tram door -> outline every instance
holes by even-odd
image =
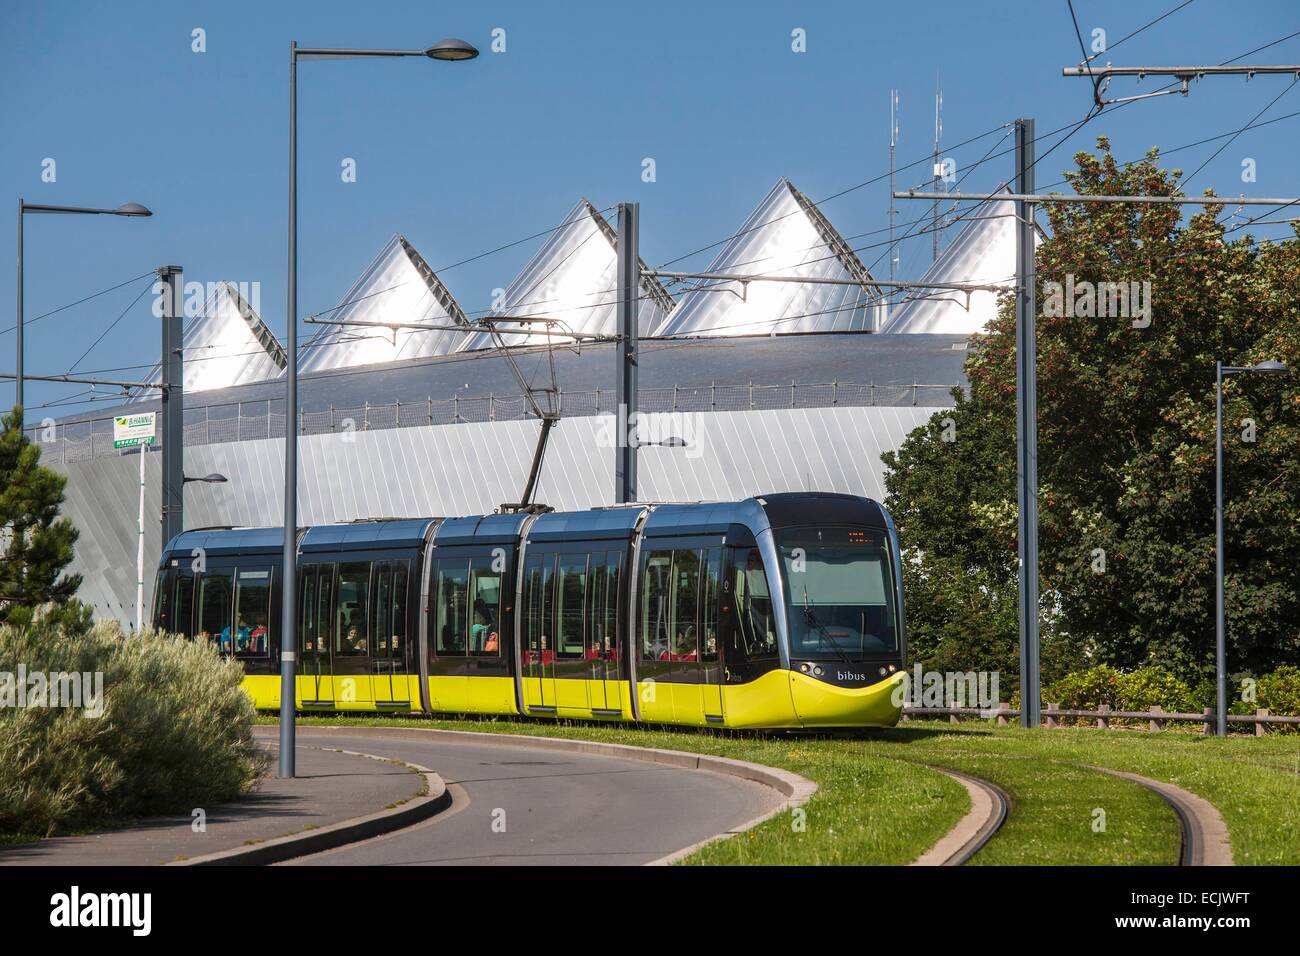
[[[719,615],[721,595],[721,548],[709,548],[704,550],[704,562],[702,568],[700,614],[701,622],[700,633],[701,689],[704,718],[709,723],[722,723],[724,718],[722,687],[724,679],[720,650],[721,642],[719,638]]]
[[[331,645],[332,645],[333,593],[334,566],[330,564],[310,564],[302,567],[299,590],[300,598],[299,618],[301,665],[297,682],[298,696],[304,705],[333,705]]]
[[[587,609],[590,603],[589,556],[585,553],[559,555],[556,594],[555,652],[551,673],[543,678],[544,693],[547,676],[554,677],[555,705],[565,711],[589,711],[593,705],[591,697],[591,667]]]
[[[521,652],[523,671],[523,692],[525,707],[535,710],[554,710],[557,705],[555,682],[555,633],[554,592],[556,558],[554,554],[534,554],[527,557],[525,567],[523,646]]]
[[[379,707],[406,707],[410,705],[411,694],[408,673],[407,611],[409,573],[407,560],[374,562],[373,586],[374,657],[375,672],[372,682],[375,703]]]
[[[587,666],[589,673],[590,706],[594,714],[621,713],[621,693],[619,681],[619,650],[617,633],[619,552],[611,551],[606,553],[597,552],[591,556],[588,591]]]

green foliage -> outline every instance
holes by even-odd
[[[1227,235],[1216,204],[1182,223],[1176,206],[1062,203],[1044,205],[1053,232],[1037,252],[1038,302],[1045,303],[1045,283],[1151,282],[1149,326],[1135,328],[1131,318],[1042,315],[1037,322],[1041,578],[1045,682],[1090,659],[1127,671],[1150,663],[1194,684],[1212,671],[1214,625],[1214,362],[1246,366],[1268,357],[1300,365],[1300,241],[1256,244],[1248,235]],[[965,670],[995,658],[1004,675],[1017,669],[1017,508],[1015,474],[1015,317],[1009,296],[985,336],[973,338],[966,364],[971,394],[912,433],[896,453],[886,455],[888,504],[897,521],[911,572],[904,577],[914,658],[941,659]],[[1294,381],[1240,376],[1225,385],[1226,592],[1231,668],[1258,673],[1300,658],[1300,396]],[[1155,150],[1142,162],[1121,168],[1103,138],[1097,155],[1079,153],[1069,180],[1079,194],[1178,194],[1179,171],[1159,169]],[[1243,440],[1244,419],[1254,420],[1255,442]]]
[[[78,533],[67,519],[57,517],[67,479],[39,464],[40,450],[22,433],[22,409],[17,408],[0,418],[0,624],[30,622],[37,608],[45,604],[68,605],[80,585],[80,575],[63,576],[63,570],[71,562]],[[69,612],[69,622],[85,616],[74,604]]]
[[[1063,709],[1096,709],[1103,704],[1118,710],[1122,674],[1108,665],[1099,665],[1084,671],[1072,673],[1043,688],[1043,696],[1046,701],[1058,703]]]
[[[0,706],[0,834],[50,834],[138,817],[212,806],[244,793],[260,772],[263,759],[251,736],[256,711],[241,688],[242,666],[220,658],[208,644],[151,633],[127,638],[116,623],[103,623],[89,630],[70,629],[51,617],[26,626],[0,626],[0,671],[16,676],[20,664],[27,673],[102,673],[102,715],[91,716],[96,708]]]
[[[1300,667],[1284,665],[1273,672],[1260,677],[1257,686],[1257,707],[1266,708],[1274,715],[1300,716]],[[1289,730],[1294,731],[1294,726]]]

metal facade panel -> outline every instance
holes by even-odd
[[[681,298],[676,310],[654,331],[657,336],[733,336],[812,332],[870,331],[877,327],[884,305],[878,288],[870,286],[759,282],[744,284],[738,282],[699,280]],[[775,274],[834,280],[870,280],[870,274],[827,220],[787,179],[778,182],[710,264],[706,272],[733,274]]]
[[[416,250],[399,234],[394,235],[344,296],[339,306],[320,317],[334,321],[380,324],[387,322],[421,323],[440,326],[467,325],[466,318],[458,303]],[[466,333],[445,330],[371,329],[358,326],[323,325],[301,349],[299,372],[303,374],[454,353]]]
[[[527,475],[539,425],[534,421],[506,421],[302,436],[299,522],[308,527],[379,517],[426,519],[431,516],[484,515],[483,526],[505,527],[520,517],[489,515],[502,502],[517,500]],[[897,447],[908,432],[924,423],[936,409],[917,407],[842,407],[703,413],[689,417],[688,448],[645,447],[641,452],[639,479],[641,500],[736,502],[757,494],[802,490],[834,491],[880,498],[884,492],[880,453]],[[63,512],[81,532],[71,570],[85,576],[80,596],[101,615],[130,621],[134,614],[138,458],[124,454],[53,467],[69,475]],[[186,472],[192,474],[222,473],[227,483],[186,486],[186,527],[225,525],[273,529],[282,517],[283,442],[275,438],[187,447]],[[553,432],[539,483],[539,499],[562,512],[611,505],[614,491],[610,416],[563,419]],[[146,457],[146,515],[159,514],[160,454]],[[151,517],[146,526],[146,591],[151,601],[152,575],[161,554],[158,526]],[[634,520],[635,509],[610,508],[584,520],[615,525]]]
[[[1013,201],[981,204],[970,216],[970,220],[919,281],[926,282],[1008,283],[1009,290],[1016,277],[1017,220]],[[969,335],[984,332],[987,324],[998,312],[998,294],[992,291],[979,291],[968,294],[962,292],[933,290],[914,290],[893,312],[883,331],[890,333],[928,333]]]
[[[616,236],[610,224],[585,198],[576,205],[558,228],[554,230],[505,291],[501,307],[492,312],[492,317],[507,318],[549,317],[562,321],[561,330],[608,335],[616,334],[617,278]],[[647,335],[662,322],[673,306],[672,299],[655,278],[648,278],[642,281],[642,295],[637,322],[642,335]],[[471,335],[460,347],[461,352],[495,347],[491,333],[483,331]],[[545,345],[547,336],[523,333],[502,335],[507,345]],[[554,342],[572,341],[558,336]]]

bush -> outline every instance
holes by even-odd
[[[1122,675],[1119,681],[1117,704],[1116,709],[1126,711],[1145,711],[1154,706],[1160,706],[1164,711],[1189,712],[1195,708],[1191,689],[1184,681],[1159,667],[1145,667]]]
[[[86,631],[50,617],[27,626],[0,627],[0,785],[0,834],[47,835],[225,802],[248,790],[262,771],[266,758],[253,741],[254,707],[239,685],[243,676],[240,664],[222,660],[210,645],[152,632],[127,638],[116,623],[102,623]],[[38,673],[102,673],[102,705],[94,707],[93,688],[87,686],[83,706],[19,706],[15,693],[24,687],[34,691],[29,675]],[[29,678],[20,685],[16,680],[20,664]]]
[[[1290,665],[1282,665],[1271,673],[1261,676],[1257,683],[1257,707],[1268,709],[1271,714],[1289,716],[1300,716],[1300,668]],[[1296,732],[1296,725],[1271,725],[1270,730],[1281,732]]]

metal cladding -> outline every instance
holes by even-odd
[[[682,297],[677,309],[654,331],[657,336],[731,336],[821,332],[878,331],[884,314],[884,300],[869,271],[814,203],[782,177],[704,272],[735,274],[778,274],[817,279],[849,280],[859,285],[835,285],[804,283],[699,281]]]
[[[186,392],[200,392],[272,379],[280,375],[287,364],[285,352],[276,338],[233,283],[224,280],[210,293],[200,313],[189,321],[183,333],[184,371],[184,388]],[[155,367],[147,380],[152,383],[161,382],[161,367]],[[137,393],[138,398],[156,398],[154,390],[146,389]]]
[[[1007,283],[1009,290],[1015,282],[1017,232],[1015,203],[1007,200],[981,204],[971,213],[968,223],[922,278],[921,282]],[[930,333],[967,335],[984,332],[988,323],[998,312],[998,294],[992,291],[966,292],[916,289],[894,311],[883,331],[890,333]]]
[[[468,326],[465,315],[455,298],[404,236],[395,233],[334,310],[320,317],[331,322],[351,322],[380,325],[386,322],[421,323],[437,326]],[[455,351],[466,334],[445,327],[435,330],[366,328],[361,325],[323,325],[301,350],[299,372],[308,373],[448,354]]]
[[[643,447],[638,488],[643,501],[734,501],[756,494],[795,490],[838,491],[879,498],[884,495],[883,452],[898,448],[910,432],[924,424],[937,409],[910,405],[804,408],[704,413],[658,421],[688,439],[688,447]],[[515,500],[528,472],[539,426],[536,420],[478,422],[302,436],[299,523],[309,526],[380,517],[487,515],[503,501]],[[63,512],[81,532],[70,571],[84,575],[78,597],[95,607],[96,615],[129,622],[134,616],[137,499],[141,489],[136,455],[115,455],[51,466],[69,476]],[[284,442],[271,438],[186,447],[186,474],[220,473],[230,480],[220,484],[195,483],[187,487],[185,517],[188,529],[217,526],[272,527],[282,520]],[[563,512],[610,504],[615,485],[610,438],[618,427],[612,415],[566,418],[556,427],[541,472],[537,498]],[[160,454],[146,453],[145,513],[157,514],[160,507]],[[151,601],[161,542],[157,532],[146,534],[146,607]]]
[[[583,198],[549,237],[505,291],[501,305],[487,317],[496,319],[551,318],[560,323],[550,328],[558,333],[566,331],[613,336],[617,330],[617,269],[616,232],[591,202]],[[643,276],[637,324],[642,335],[650,335],[676,304],[656,278]],[[572,341],[562,336],[544,336],[545,326],[538,324],[535,331],[501,335],[505,345],[538,345],[553,342]],[[492,334],[485,330],[470,336],[459,348],[463,351],[492,348],[495,344]],[[520,323],[504,322],[498,328],[518,329]]]

